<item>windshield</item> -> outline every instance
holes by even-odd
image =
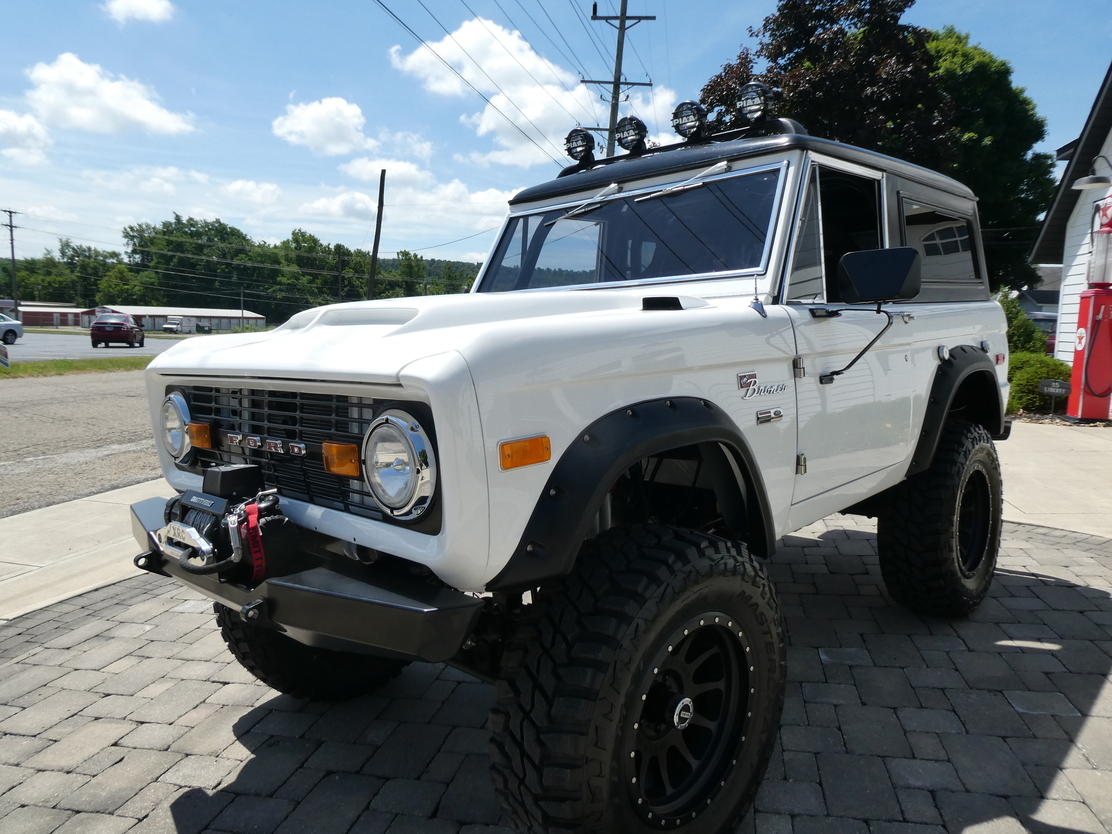
[[[646,280],[760,269],[764,260],[780,173],[775,169],[698,182],[680,189],[636,194],[599,203],[589,199],[578,207],[566,207],[514,218],[508,225],[479,291],[494,292]]]

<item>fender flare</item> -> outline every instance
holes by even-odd
[[[509,561],[485,587],[489,592],[531,588],[569,573],[607,492],[624,471],[641,459],[676,447],[699,446],[709,466],[708,470],[726,518],[750,532],[750,548],[756,555],[771,555],[774,549],[773,522],[766,490],[752,451],[727,413],[707,400],[685,397],[645,401],[609,412],[582,431],[557,462]]]
[[[984,350],[968,345],[961,345],[950,349],[949,358],[940,363],[933,381],[919,438],[906,477],[926,470],[932,463],[942,431],[950,414],[956,409],[966,415],[971,422],[979,423],[997,440],[1006,439],[1011,425],[1004,420],[1004,406],[994,364]],[[958,396],[966,397],[973,386],[981,390],[988,389],[994,392],[994,401],[985,402],[983,397],[977,402],[957,401]],[[987,377],[982,383],[977,380]]]

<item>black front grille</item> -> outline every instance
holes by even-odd
[[[188,401],[192,420],[208,423],[212,430],[213,449],[196,449],[197,461],[201,467],[232,463],[259,464],[267,488],[277,488],[280,494],[318,505],[374,518],[382,518],[362,478],[348,478],[325,472],[321,445],[326,441],[362,447],[364,436],[375,415],[386,408],[386,404],[368,398],[251,388],[225,388],[194,386],[179,389]],[[304,455],[293,454],[291,444],[303,444]],[[268,451],[267,441],[281,445]],[[249,448],[248,442],[259,442],[260,448]]]

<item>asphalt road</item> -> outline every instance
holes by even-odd
[[[130,348],[125,344],[114,344],[104,347],[92,348],[90,337],[86,334],[28,332],[14,344],[7,346],[10,361],[14,363],[58,359],[79,359],[112,356],[155,356],[177,343],[177,339],[147,337],[143,347]]]
[[[0,518],[160,477],[141,370],[115,373],[76,374],[52,377],[0,380]],[[76,338],[33,334],[45,339]]]

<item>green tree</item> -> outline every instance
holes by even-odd
[[[968,184],[979,195],[981,223],[986,230],[986,253],[992,287],[1021,288],[1035,282],[1036,275],[1023,259],[1054,189],[1050,155],[1033,153],[1031,148],[1045,136],[1045,124],[1024,92],[1012,84],[1010,66],[950,27],[939,33],[899,22],[914,0],[780,0],[776,12],[750,33],[759,39],[756,50],[746,48],[702,89],[702,101],[717,110],[717,123],[724,128],[735,124],[735,96],[740,86],[755,77],[783,92],[782,114],[799,120],[811,134],[883,152],[944,172]]]
[[[157,306],[163,305],[164,300],[158,284],[157,275],[150,271],[136,273],[124,264],[117,264],[110,269],[100,281],[96,299],[97,305],[123,304]]]
[[[1047,341],[1046,336],[1031,320],[1021,306],[1016,296],[1008,291],[1002,291],[996,296],[1005,313],[1007,321],[1007,338],[1010,353],[1030,353],[1041,354],[1045,353]]]

